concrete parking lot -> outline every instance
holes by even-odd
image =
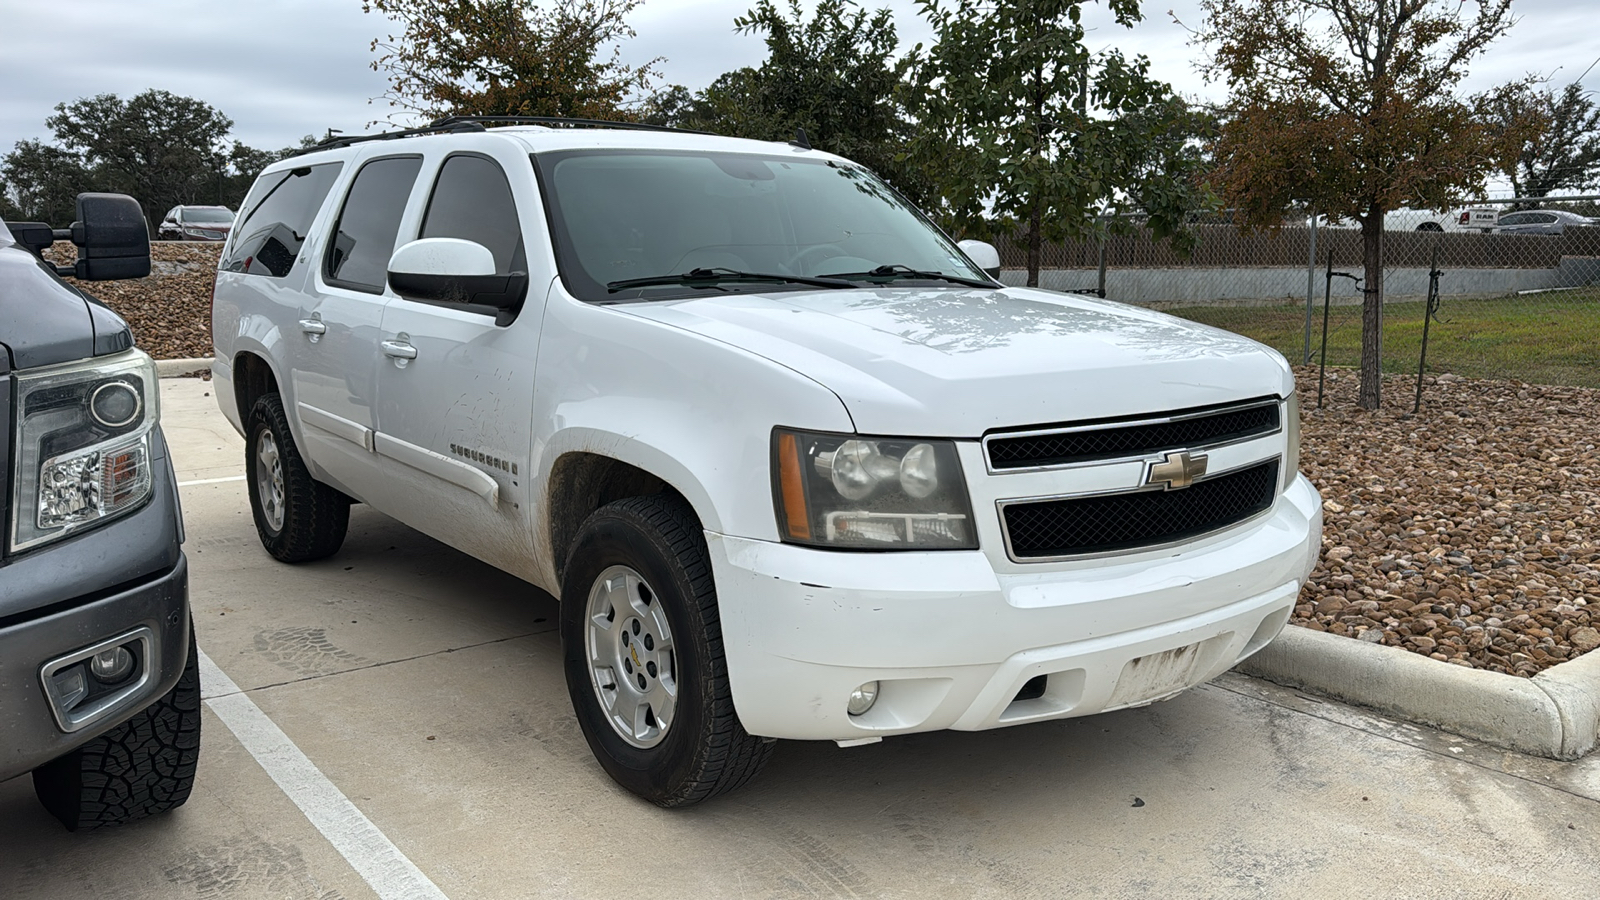
[[[659,811],[615,787],[592,759],[566,699],[550,597],[358,505],[343,552],[321,563],[292,567],[273,562],[259,547],[246,502],[241,441],[217,411],[208,381],[164,380],[163,415],[183,492],[198,644],[211,661],[201,772],[190,803],[172,815],[97,834],[69,835],[36,804],[27,776],[0,784],[0,895],[8,898],[721,897],[1460,897],[1595,896],[1600,860],[1600,758],[1562,764],[1500,751],[1232,674],[1162,705],[1097,717],[994,731],[900,737],[862,748],[784,742],[766,772],[745,790],[686,811]]]

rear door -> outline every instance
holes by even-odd
[[[377,388],[375,380],[380,360],[380,328],[384,309],[392,296],[387,290],[386,271],[423,158],[420,154],[376,155],[361,161],[337,205],[333,218],[320,227],[319,264],[305,291],[299,295],[290,341],[294,389],[292,415],[300,421],[305,454],[319,478],[364,501],[383,493],[384,480],[373,459]]]
[[[535,367],[540,320],[550,272],[531,272],[529,295],[512,321],[497,325],[495,316],[454,304],[429,304],[396,297],[385,307],[381,331],[388,348],[403,348],[403,355],[385,357],[379,364],[377,453],[402,465],[385,467],[393,476],[389,489],[395,496],[383,509],[415,528],[512,572],[526,570],[531,542],[527,491]],[[482,244],[493,253],[497,273],[530,270],[529,255],[537,256],[536,269],[546,269],[545,254],[530,254],[524,236],[544,234],[529,159],[505,140],[486,137],[458,142],[425,175],[425,200],[416,231],[417,238],[458,238]]]

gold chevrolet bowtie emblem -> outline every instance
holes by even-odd
[[[1188,487],[1198,478],[1204,475],[1207,469],[1207,456],[1203,454],[1192,454],[1187,451],[1175,451],[1165,454],[1163,459],[1150,461],[1144,484],[1149,485],[1164,485],[1164,490],[1174,490]]]

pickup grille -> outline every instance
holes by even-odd
[[[1197,449],[1275,433],[1280,426],[1279,405],[1275,398],[1223,409],[1178,411],[1156,421],[1080,426],[1058,431],[1012,436],[992,436],[985,441],[991,468],[997,471],[1055,466],[1088,461],[1148,455],[1177,448]]]
[[[1137,549],[1197,537],[1243,521],[1270,508],[1277,494],[1279,461],[1275,459],[1195,482],[1190,488],[1166,491],[1145,491],[1007,504],[1001,509],[1006,539],[1012,558],[1022,561]]]

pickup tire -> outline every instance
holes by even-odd
[[[271,393],[260,396],[250,411],[246,432],[246,479],[253,518],[263,547],[276,559],[291,563],[306,562],[329,557],[340,549],[348,528],[350,500],[343,493],[314,479],[306,467],[293,438],[279,394]]]
[[[686,502],[672,495],[659,494],[618,500],[594,512],[579,529],[565,566],[560,612],[566,679],[578,721],[590,748],[608,774],[622,786],[657,805],[672,808],[692,805],[745,784],[763,768],[775,742],[748,735],[735,714],[726,667],[716,593],[702,527]],[[672,718],[663,725],[647,698],[664,698],[663,686],[675,692],[667,704]],[[626,736],[620,722],[637,722],[638,733]],[[626,697],[619,679],[628,679]]]
[[[192,791],[199,755],[202,717],[198,657],[191,624],[188,658],[177,685],[168,694],[107,733],[32,772],[35,794],[46,809],[73,832],[125,823],[175,809],[185,803]]]

